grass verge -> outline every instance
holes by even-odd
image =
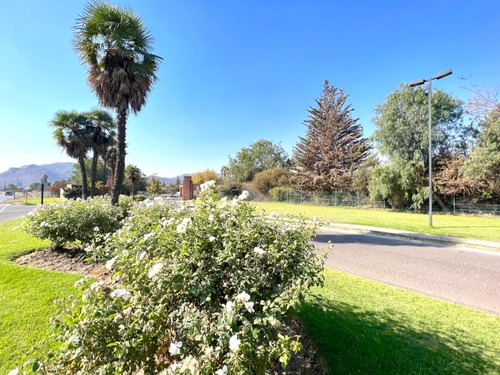
[[[440,301],[331,269],[325,269],[325,288],[313,290],[318,297],[311,297],[301,307],[298,314],[305,328],[316,344],[319,352],[326,360],[331,374],[500,374],[500,317],[476,311],[462,306]]]
[[[340,207],[330,207],[278,202],[252,202],[257,206],[269,212],[273,211],[283,215],[286,214],[297,215],[301,214],[310,219],[319,215],[322,219],[329,220],[333,223],[341,223],[397,229],[434,235],[438,235],[489,240],[494,241],[500,241],[500,217],[488,217],[458,216],[437,214],[433,215],[433,227],[428,226],[428,215],[424,214],[398,212]]]
[[[10,201],[7,203],[14,204],[33,205],[37,205],[41,203],[41,198],[39,197],[28,197],[26,200],[26,197],[20,196],[15,199]],[[44,204],[60,202],[63,198],[44,198]]]
[[[12,230],[22,220],[16,220],[0,224],[0,374],[4,374],[30,358],[36,356],[42,348],[31,352],[31,348],[44,342],[49,335],[49,318],[57,313],[57,307],[53,301],[75,293],[74,282],[82,277],[78,275],[63,273],[18,266],[9,262],[13,257],[27,250],[48,246],[46,242],[40,241],[23,232]]]

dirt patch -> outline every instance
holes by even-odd
[[[87,262],[83,260],[86,254],[85,252],[77,248],[65,248],[60,250],[48,249],[41,250],[30,253],[17,258],[13,262],[13,263],[24,266],[29,266],[37,268],[63,272],[74,273],[102,278],[106,278],[108,276],[108,272],[99,264]]]

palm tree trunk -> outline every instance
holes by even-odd
[[[81,172],[82,180],[82,199],[86,200],[88,196],[87,178],[85,165],[85,161],[84,157],[80,157],[78,158]]]
[[[96,180],[97,172],[97,168],[98,154],[96,149],[94,149],[93,154],[92,164],[91,173],[91,197],[93,198],[95,195]]]
[[[107,178],[107,163],[106,152],[104,152],[103,158],[102,156],[104,166],[103,169],[103,191],[102,195],[104,195],[106,194]]]
[[[118,203],[119,197],[121,190],[124,176],[126,147],[125,141],[126,135],[126,129],[127,113],[126,109],[118,110],[117,117],[117,156],[116,167],[114,175],[113,182],[112,198],[111,202],[114,206]]]

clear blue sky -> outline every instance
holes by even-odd
[[[147,106],[137,116],[131,115],[127,127],[128,154],[125,162],[138,165],[146,174],[157,173],[164,177],[193,172],[207,168],[218,170],[240,149],[261,138],[280,143],[290,155],[299,136],[304,135],[307,110],[320,94],[324,79],[348,92],[355,116],[360,118],[366,137],[373,133],[373,109],[403,82],[430,76],[449,68],[453,69],[453,75],[435,83],[434,87],[445,90],[466,101],[469,96],[458,76],[470,76],[476,84],[491,87],[500,84],[500,45],[499,41],[500,1],[289,1],[248,0],[148,1],[133,0],[119,3],[128,5],[138,13],[155,38],[155,53],[163,57],[158,74],[160,79],[151,92]],[[0,172],[23,165],[71,161],[54,142],[48,123],[57,110],[87,111],[97,106],[97,100],[86,84],[85,71],[72,47],[73,27],[86,1],[25,0],[16,2],[0,0]]]

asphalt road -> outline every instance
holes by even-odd
[[[490,313],[500,315],[500,252],[480,250],[435,243],[403,239],[386,236],[325,229],[321,229],[314,242],[317,247],[327,249],[329,239],[334,245],[325,262],[325,266],[367,278],[443,300],[452,302]]]
[[[31,205],[14,205],[6,203],[2,203],[4,204],[0,204],[0,223],[12,220],[19,218],[23,216],[35,208],[37,206]]]

